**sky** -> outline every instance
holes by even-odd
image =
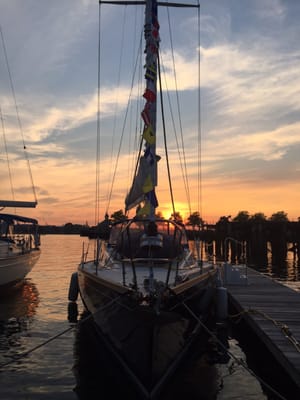
[[[191,206],[187,209],[178,154],[175,148],[175,139],[170,138],[170,160],[176,209],[185,217],[191,212],[198,211],[206,222],[214,223],[223,215],[235,217],[240,211],[248,211],[250,215],[261,212],[268,217],[279,211],[286,212],[290,220],[297,220],[300,215],[300,72],[299,68],[300,4],[299,0],[203,0],[200,9],[200,49],[198,41],[197,9],[170,10],[169,17],[175,30],[172,40],[177,74],[177,87],[181,100],[181,116],[184,127],[185,158],[191,175],[189,179]],[[2,40],[0,44],[0,103],[2,119],[0,150],[1,199],[11,200],[11,191],[3,137],[6,139],[15,200],[33,200],[30,178],[23,152],[22,133],[25,142],[38,202],[36,209],[4,209],[8,211],[37,218],[41,224],[61,225],[69,222],[94,225],[95,221],[96,156],[98,61],[98,26],[99,9],[97,0],[0,0],[0,22],[9,68],[8,73]],[[142,11],[133,12],[129,7],[104,5],[101,9],[101,92],[100,187],[100,219],[124,207],[124,201],[131,179],[129,170],[132,166],[131,139],[124,137],[121,148],[118,143],[122,132],[122,120],[126,114],[127,97],[131,87],[130,71],[134,69],[134,53],[139,41],[133,42],[131,33],[142,28]],[[164,79],[174,100],[175,82],[171,80],[173,57],[170,50],[166,7],[159,10],[162,63],[165,71]],[[159,164],[159,210],[167,217],[172,211],[163,156]],[[200,92],[201,106],[200,131],[197,117],[198,75],[197,62],[200,53]],[[199,197],[199,166],[197,162],[199,131],[201,135],[201,188]],[[16,114],[16,109],[10,81],[12,82],[21,126],[21,133]],[[163,153],[163,141],[158,141],[158,154]],[[121,149],[118,167],[114,160]]]

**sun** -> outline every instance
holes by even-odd
[[[170,219],[173,213],[172,209],[160,209],[162,210],[158,210],[157,215],[161,216],[165,219]]]
[[[168,204],[164,205],[166,206],[162,205],[160,206],[158,210],[157,208],[157,213],[158,215],[162,215],[164,219],[169,219],[173,217],[174,211],[172,206]],[[177,206],[177,208],[175,204],[175,214],[178,218],[183,220],[186,217],[187,213],[184,206],[182,207],[181,208],[179,203]]]

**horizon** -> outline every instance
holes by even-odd
[[[41,224],[39,223],[40,226],[51,226],[62,227],[68,224],[84,226],[93,227],[93,226],[97,226],[99,224],[91,224],[86,221],[83,223],[75,223],[71,221],[68,221],[68,222],[56,224]],[[219,216],[216,220],[212,221],[204,220],[204,225],[215,225],[220,219],[224,217],[228,218],[228,222],[234,222],[233,219],[237,217],[240,212],[248,212],[245,210],[232,215],[223,215]],[[273,213],[269,216],[264,214],[263,211],[262,213],[265,217],[266,222],[271,220],[272,216],[277,214],[282,213],[286,214],[287,218],[287,222],[299,222],[300,220],[300,216],[296,219],[292,219],[288,218],[288,215],[283,211],[285,210],[281,210]],[[187,225],[187,220],[189,216],[183,218],[183,222]],[[253,213],[255,214],[249,214],[249,219],[253,216],[258,213]],[[101,223],[105,219],[101,219],[98,223]],[[116,210],[112,212],[112,215],[115,211],[116,212],[120,210]],[[171,219],[171,215],[169,218],[164,218],[167,219]],[[109,218],[113,217],[109,214]],[[261,212],[257,212],[260,214]]]
[[[200,48],[198,50],[196,13],[190,10],[182,11],[170,9],[170,19],[176,30],[173,40],[176,45],[175,59],[178,70],[178,90],[181,97],[187,162],[191,176],[190,181],[191,209],[187,207],[174,140],[172,138],[170,151],[176,209],[184,218],[197,210],[202,219],[214,223],[223,215],[236,215],[242,210],[247,210],[252,215],[263,210],[267,218],[282,209],[291,221],[296,221],[300,215],[300,134],[299,96],[300,84],[299,65],[300,3],[275,0],[246,2],[242,7],[238,0],[211,0],[200,7]],[[85,220],[95,225],[95,173],[97,117],[97,88],[98,0],[56,0],[48,2],[12,0],[0,4],[0,21],[11,74],[38,201],[36,209],[26,211],[26,215],[36,219],[43,225],[58,225],[64,220],[83,225]],[[113,102],[118,99],[119,114],[124,115],[130,83],[127,68],[132,65],[131,51],[125,51],[122,71],[118,71],[118,53],[122,42],[122,37],[130,38],[132,27],[142,26],[142,10],[138,10],[136,15],[127,15],[124,7],[102,6],[103,48],[103,88],[101,98],[101,116],[103,125],[101,150],[100,221],[104,218],[114,165],[111,161],[113,153],[108,141],[110,136],[121,134],[122,126],[119,119],[115,120]],[[23,149],[19,142],[18,124],[6,66],[0,63],[0,87],[1,111],[9,153],[12,159],[15,200],[32,200],[29,178],[21,161]],[[130,181],[129,165],[124,156],[119,163],[120,183],[114,187],[114,195],[109,204],[109,214],[124,207],[124,201]],[[197,119],[192,115],[197,108],[197,67],[198,55],[201,59],[201,202],[197,190]],[[162,8],[159,13],[162,59],[169,88],[175,90],[170,78],[173,69],[171,53],[164,24],[169,18]],[[168,194],[165,168],[162,160],[159,164],[161,171],[158,191],[159,210],[166,217],[172,209]],[[10,199],[9,175],[4,173],[5,158],[3,155],[1,172],[2,198]],[[108,45],[103,39],[112,25]],[[125,16],[140,21],[134,24],[131,19],[125,26]],[[117,88],[118,72],[124,80]],[[163,142],[158,142],[158,153],[162,154]],[[1,42],[0,51],[3,56],[3,47]]]

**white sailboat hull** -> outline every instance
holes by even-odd
[[[40,255],[40,249],[34,249],[29,252],[22,254],[13,254],[9,256],[5,257],[0,256],[0,287],[14,285],[22,281],[26,277],[38,260]]]

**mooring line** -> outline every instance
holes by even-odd
[[[225,346],[217,337],[186,304],[183,300],[181,303],[187,310],[197,321],[205,330],[223,349],[226,353],[240,365],[244,368],[253,376],[263,385],[282,400],[288,400],[274,389],[262,379],[258,376],[245,364],[243,360],[236,357],[233,353],[228,350]],[[72,326],[53,336],[48,339],[42,343],[17,356],[15,356],[10,360],[4,363],[0,364],[0,373],[1,369],[20,360],[24,358],[33,352],[46,345],[61,336],[69,332],[79,325],[85,322],[96,314],[100,311],[113,303],[118,300],[121,296],[117,297],[119,298],[114,299],[110,302],[102,307],[101,307],[94,313],[89,315]],[[230,318],[239,316],[244,313],[238,313],[238,314],[229,316],[232,317]],[[250,311],[260,313],[256,310],[249,309],[248,312]]]
[[[42,347],[61,336],[74,329],[74,326],[72,326],[57,334],[51,337],[42,343],[30,349],[19,355],[15,356],[12,357],[14,358],[4,363],[0,364],[0,369],[1,369],[13,363],[18,361],[23,358],[27,356],[31,353]]]
[[[225,346],[217,337],[197,316],[185,303],[186,302],[182,302],[182,304],[187,310],[196,320],[205,330],[214,340],[216,340],[226,353],[240,365],[244,368],[264,386],[267,388],[280,399],[283,400],[288,400],[284,397],[267,383],[253,372],[245,363],[242,359],[237,358],[233,353],[228,350]]]
[[[92,314],[89,315],[72,326],[71,326],[59,333],[51,337],[45,341],[34,347],[26,351],[19,355],[13,356],[11,357],[14,357],[10,360],[4,363],[0,364],[0,370],[5,367],[18,361],[24,358],[35,351],[51,342],[69,332],[75,328],[82,323],[86,322],[89,319],[94,315]]]
[[[238,324],[239,323],[242,316],[246,314],[260,315],[261,316],[267,320],[273,323],[282,333],[286,339],[290,341],[290,343],[294,346],[298,353],[299,351],[300,353],[300,344],[296,338],[293,335],[290,329],[287,324],[284,323],[273,318],[266,313],[257,309],[249,308],[247,309],[242,311],[236,314],[230,315],[229,316],[231,319],[240,317],[236,323]]]
[[[69,327],[61,332],[51,337],[45,341],[19,355],[13,356],[11,357],[14,357],[10,360],[4,363],[0,364],[0,370],[8,365],[12,364],[24,358],[33,352],[53,341],[63,335],[69,332],[81,324],[84,323],[98,313],[108,307],[115,302],[117,302],[121,296],[119,296],[116,298],[111,300],[110,302],[99,308],[93,313],[91,313],[83,319],[78,321],[74,325]]]

